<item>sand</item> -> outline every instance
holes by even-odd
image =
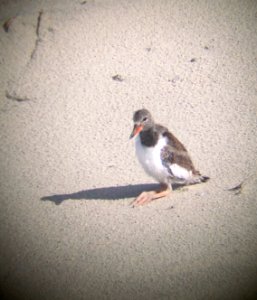
[[[257,126],[257,1],[138,1],[99,0],[75,1],[23,1],[1,1],[0,8],[1,25],[12,18],[0,32],[0,127],[0,225],[0,241],[1,245],[0,266],[1,299],[233,299],[254,299],[257,294]],[[139,208],[130,208],[129,203],[143,190],[155,187],[155,182],[145,174],[136,159],[133,140],[129,140],[133,111],[142,107],[149,108],[157,121],[168,127],[187,147],[197,168],[212,179],[207,183],[175,190],[170,196]],[[241,184],[241,189],[227,190]]]

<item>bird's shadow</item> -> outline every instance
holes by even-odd
[[[66,194],[58,194],[47,196],[41,198],[42,201],[52,201],[57,205],[61,204],[64,200],[81,200],[85,199],[92,200],[115,200],[136,197],[141,191],[149,191],[157,188],[159,186],[156,184],[140,184],[136,185],[115,186],[90,189],[79,191],[74,193]]]
[[[45,196],[40,199],[43,201],[49,201],[53,202],[57,205],[60,205],[63,201],[68,200],[81,200],[85,199],[92,200],[118,200],[128,198],[132,198],[136,197],[143,191],[149,191],[158,189],[159,185],[157,184],[140,184],[136,185],[117,186],[97,188],[79,191],[74,193],[66,194],[57,194],[53,195]],[[176,186],[172,188],[176,188]]]

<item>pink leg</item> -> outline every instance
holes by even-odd
[[[159,190],[155,191],[145,192],[143,192],[131,203],[132,207],[135,207],[147,204],[156,199],[158,199],[167,196],[171,191],[171,190],[166,184],[162,184]]]

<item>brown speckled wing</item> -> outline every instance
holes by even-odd
[[[171,132],[167,131],[163,133],[163,137],[164,136],[168,138],[168,145],[163,148],[161,152],[161,158],[164,165],[168,167],[169,166],[173,164],[176,164],[190,171],[191,170],[193,174],[198,175],[199,175],[199,173],[195,168],[191,159],[185,147]]]
[[[163,136],[168,138],[168,144],[173,148],[178,151],[182,151],[187,152],[186,148],[185,147],[172,133],[167,130],[168,131],[163,132]]]

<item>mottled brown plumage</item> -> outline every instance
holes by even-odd
[[[161,183],[161,190],[154,193],[144,193],[135,200],[134,205],[139,205],[147,203],[155,199],[166,195],[168,190],[172,190],[172,183],[193,184],[207,181],[209,177],[201,175],[199,171],[196,170],[190,157],[184,145],[165,127],[155,123],[149,111],[145,109],[135,111],[133,118],[134,126],[131,137],[137,136],[136,145],[136,150],[138,158],[144,169],[148,174]]]

